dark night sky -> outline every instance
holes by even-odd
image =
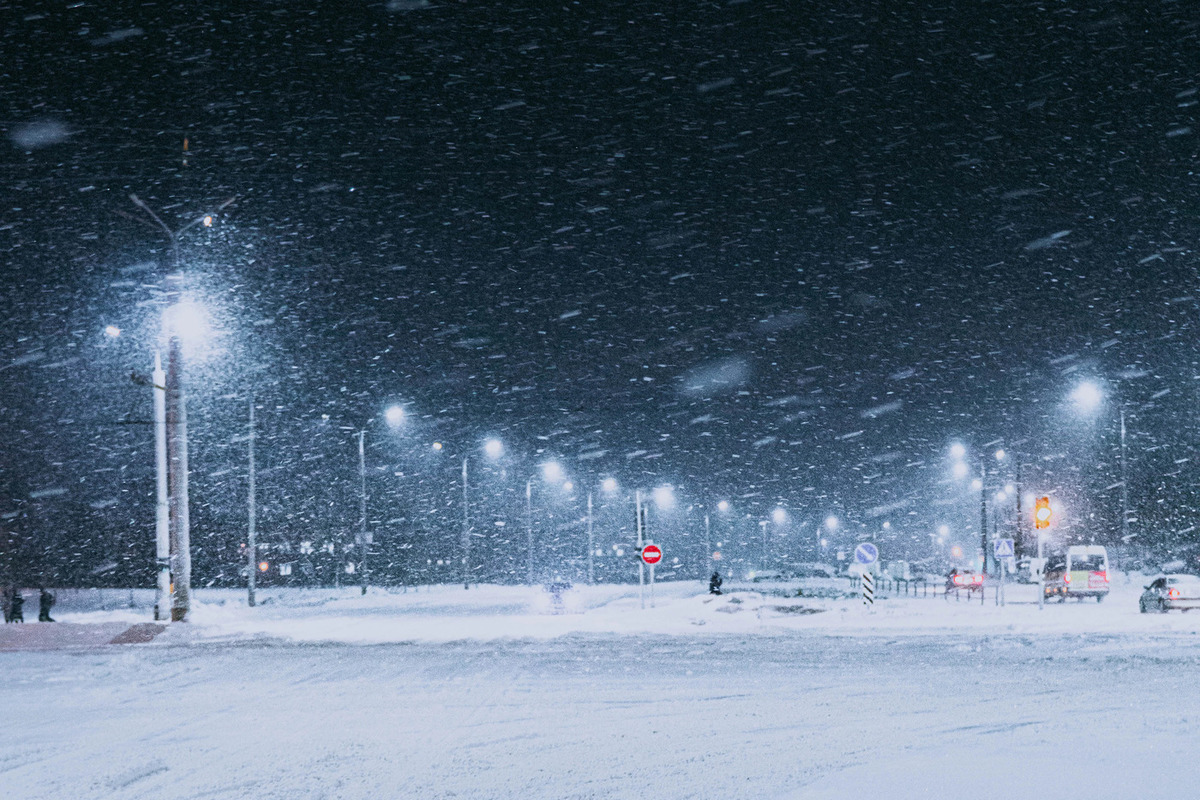
[[[10,4],[0,8],[0,249],[5,288],[0,298],[0,526],[28,543],[66,537],[81,554],[62,573],[111,559],[140,564],[152,524],[152,442],[147,428],[117,423],[148,416],[148,398],[126,376],[146,367],[157,331],[157,286],[171,261],[162,237],[133,218],[132,191],[179,224],[236,195],[213,229],[188,232],[183,249],[191,291],[212,309],[219,347],[191,367],[195,517],[212,576],[241,531],[242,445],[237,428],[250,386],[262,403],[265,528],[327,530],[353,520],[353,453],[344,426],[371,429],[375,527],[424,548],[457,519],[448,470],[419,455],[435,437],[457,454],[489,434],[505,439],[514,476],[553,454],[584,482],[611,472],[628,485],[674,482],[692,503],[729,495],[756,519],[780,501],[810,525],[836,511],[863,537],[891,519],[905,547],[945,520],[969,536],[970,502],[946,481],[946,444],[1002,441],[1021,454],[1029,484],[1097,515],[1091,527],[1112,531],[1115,401],[1090,425],[1071,418],[1063,401],[1080,376],[1103,380],[1131,414],[1131,498],[1144,528],[1187,529],[1197,480],[1194,230],[1200,11],[1185,3],[649,3],[493,4],[396,0],[392,3]],[[417,418],[401,437],[380,429],[379,410],[398,400]],[[109,323],[127,332],[115,342],[102,335]]]

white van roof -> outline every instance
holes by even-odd
[[[1094,555],[1107,556],[1106,549],[1104,546],[1096,545],[1075,545],[1067,547],[1067,554],[1071,556],[1088,555]]]

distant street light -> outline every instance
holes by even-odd
[[[776,507],[772,513],[772,520],[778,525],[784,525],[788,520],[788,513],[783,507]]]
[[[601,485],[601,489],[605,492],[610,494],[615,493],[618,489],[618,483],[615,478],[607,477],[602,480]]]
[[[387,408],[385,412],[385,419],[389,427],[395,428],[400,426],[405,421],[405,411],[403,407],[399,405],[392,405]]]
[[[723,500],[718,502],[717,509],[722,512],[727,512],[730,508],[730,504],[727,500]]]
[[[1104,397],[1103,392],[1098,384],[1092,381],[1083,381],[1071,392],[1071,399],[1080,410],[1085,413],[1092,413],[1102,404]]]
[[[104,330],[105,334],[111,338],[116,338],[120,336],[122,332],[118,326],[110,324],[106,326]]]
[[[653,489],[653,499],[658,508],[663,510],[672,508],[675,504],[675,497],[673,488],[669,486],[661,486]]]

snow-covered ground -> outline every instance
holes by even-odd
[[[1193,687],[1200,664],[1200,615],[1139,615],[1136,576],[1106,600],[1037,609],[1030,587],[1011,588],[1005,608],[928,598],[889,599],[868,615],[853,600],[788,598],[745,589],[716,599],[699,593],[698,584],[659,584],[654,609],[641,610],[636,587],[608,586],[574,590],[558,615],[547,592],[516,587],[447,587],[404,593],[328,590],[263,592],[264,605],[249,610],[239,592],[200,591],[193,623],[173,626],[146,645],[105,646],[107,633],[147,619],[144,594],[104,593],[62,593],[57,625],[0,628],[1,784],[4,796],[35,798],[379,798],[399,796],[419,798],[820,798],[848,796],[1009,798],[1063,793],[1092,797],[1188,796],[1200,775],[1193,752],[1200,725],[1200,696]],[[33,646],[52,629],[62,640],[50,650]]]
[[[992,587],[983,598],[957,599],[934,595],[882,597],[869,614],[846,581],[812,581],[777,584],[734,584],[721,598],[708,595],[698,583],[659,582],[652,597],[647,589],[644,610],[637,585],[576,586],[562,594],[561,605],[541,587],[483,585],[465,592],[459,584],[405,590],[372,588],[364,598],[356,587],[336,589],[279,589],[259,591],[257,608],[247,608],[244,590],[198,590],[189,625],[172,628],[164,637],[169,641],[267,638],[301,642],[380,643],[542,638],[581,633],[681,635],[710,634],[769,635],[804,632],[838,635],[941,635],[961,633],[1029,634],[1126,633],[1139,635],[1200,632],[1200,614],[1140,615],[1136,601],[1147,578],[1117,574],[1105,603],[1088,600],[1036,607],[1036,585],[1008,584],[1005,606],[996,605]],[[153,599],[150,591],[62,590],[54,613],[59,622],[79,624],[149,622]],[[14,647],[13,632],[0,629],[0,650]],[[798,585],[805,596],[795,597]]]

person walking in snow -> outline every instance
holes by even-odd
[[[709,593],[715,595],[721,595],[721,591],[720,588],[723,582],[723,581],[718,571],[714,571],[710,579],[709,586]]]
[[[55,622],[50,616],[50,610],[55,602],[55,597],[43,587],[41,587],[39,597],[39,622]]]
[[[19,589],[14,587],[10,596],[10,618],[12,623],[23,623],[23,607],[24,599]]]
[[[13,591],[11,587],[4,587],[0,594],[0,607],[2,607],[5,625],[12,622],[12,607],[11,600]]]

